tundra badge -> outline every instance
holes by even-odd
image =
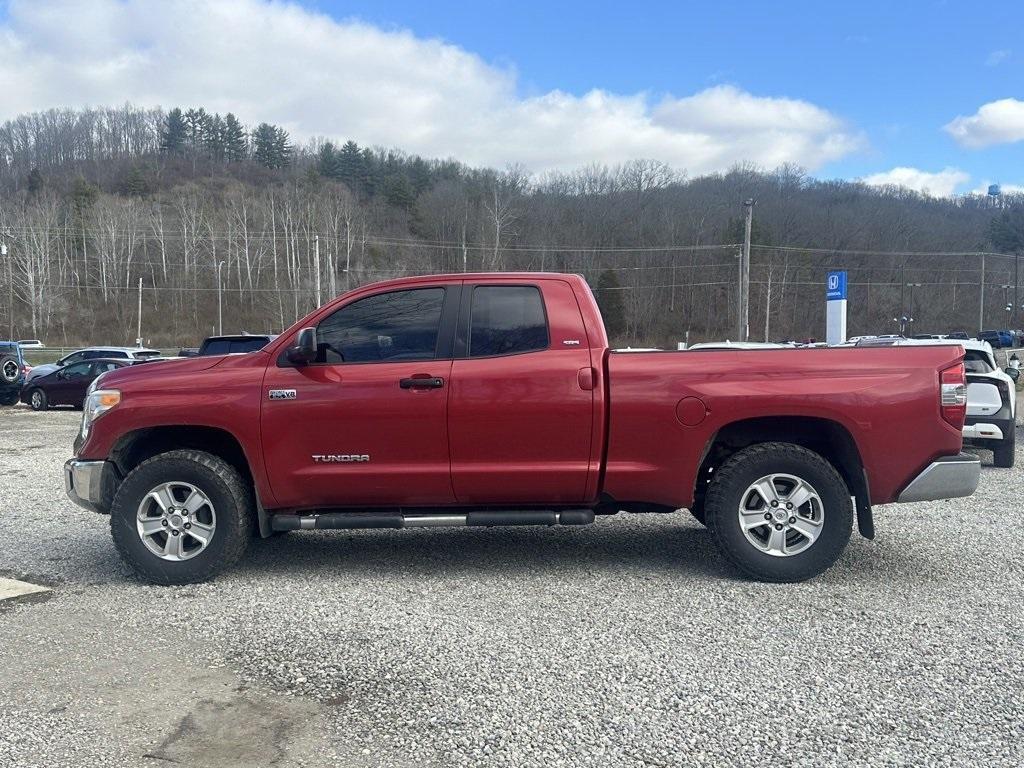
[[[271,389],[269,392],[269,400],[292,400],[297,399],[297,393],[295,389]]]
[[[313,463],[352,463],[369,462],[371,457],[367,454],[329,454],[327,455],[312,455]]]

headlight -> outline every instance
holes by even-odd
[[[81,431],[82,440],[88,436],[91,423],[104,413],[116,406],[122,400],[120,391],[112,389],[96,389],[90,387],[84,404]]]

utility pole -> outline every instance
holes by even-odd
[[[321,283],[320,256],[319,237],[318,233],[315,237],[315,254],[314,258],[315,272],[315,283],[316,303],[317,307],[322,306]]]
[[[8,282],[9,292],[8,301],[9,323],[9,339],[14,341],[14,323],[13,300],[13,276],[12,259],[9,255],[7,244],[0,244],[0,256],[4,257],[7,263]]]
[[[217,263],[217,285],[218,307],[218,335],[223,335],[222,314],[222,289],[221,270],[225,262],[223,260]]]
[[[137,333],[136,344],[139,348],[143,346],[141,333],[142,317],[142,302],[143,282],[143,278],[140,276],[138,283],[138,302],[137,325]]]
[[[737,336],[739,341],[749,341],[749,295],[750,273],[750,255],[752,220],[752,212],[755,202],[751,197],[743,202],[745,222],[744,229],[744,239],[740,262],[739,306]]]
[[[1018,250],[1014,256],[1014,303],[1012,316],[1013,324],[1015,331],[1021,327],[1018,321],[1018,314],[1020,307],[1019,280],[1020,258],[1020,251]]]
[[[980,291],[979,310],[978,331],[984,330],[985,302],[986,261],[984,252],[981,257],[981,270]]]

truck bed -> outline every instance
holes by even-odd
[[[904,486],[935,458],[959,452],[962,434],[939,416],[939,372],[962,358],[962,348],[953,345],[928,347],[723,350],[609,353],[606,359],[609,411],[604,492],[618,500],[640,500],[682,508],[692,504],[697,473],[716,434],[747,420],[761,420],[766,412],[776,417],[805,417],[810,428],[833,429],[836,424],[849,435],[871,480],[870,497],[872,504],[893,502]]]

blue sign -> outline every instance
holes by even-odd
[[[827,284],[826,297],[828,301],[837,300],[843,300],[847,299],[847,271],[832,271],[827,274]]]

